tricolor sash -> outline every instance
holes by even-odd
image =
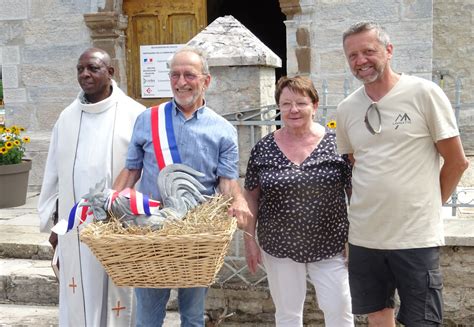
[[[158,211],[160,207],[160,202],[155,200],[150,199],[147,195],[138,192],[133,189],[127,188],[120,192],[115,191],[110,193],[104,204],[104,208],[110,209],[113,203],[118,196],[122,196],[130,200],[128,204],[131,212],[135,215],[145,215],[150,216]],[[72,230],[78,227],[82,224],[91,222],[93,218],[92,210],[90,210],[86,200],[82,199],[74,205],[69,214],[68,220],[60,220],[52,229],[57,235],[63,235]]]
[[[160,171],[167,165],[175,163],[181,163],[181,160],[177,146],[172,121],[172,102],[170,101],[166,103],[163,103],[158,106],[151,107],[151,127],[153,144],[156,158]]]
[[[156,200],[149,199],[147,195],[137,192],[135,189],[127,188],[120,192],[113,192],[108,201],[107,207],[109,211],[112,205],[112,204],[118,196],[123,196],[129,199],[129,203],[131,212],[135,215],[145,215],[149,216],[155,213],[159,210],[160,206],[160,202]]]

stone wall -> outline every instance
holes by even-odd
[[[29,180],[30,191],[39,190],[41,183],[46,158],[50,132],[59,114],[75,97],[80,89],[76,80],[75,66],[79,56],[86,48],[91,46],[89,31],[84,23],[83,14],[90,10],[94,0],[63,1],[57,0],[0,0],[0,64],[2,71],[7,125],[18,124],[28,129],[24,135],[29,135],[33,142],[27,146],[27,157],[33,159],[33,165]]]
[[[434,13],[433,24],[434,35],[433,50],[433,71],[438,79],[443,75],[443,88],[450,99],[454,102],[456,101],[455,92],[455,86],[457,78],[462,84],[462,91],[460,99],[463,104],[459,118],[459,126],[464,147],[468,153],[474,154],[474,55],[474,47],[472,40],[474,33],[474,2],[471,0],[450,1],[434,0],[433,9]]]
[[[212,76],[211,84],[206,94],[209,106],[218,113],[222,115],[258,108],[269,105],[274,104],[275,76],[275,70],[273,67],[251,66],[232,66],[228,67],[210,67],[211,76]],[[250,126],[236,126],[239,137],[239,175],[244,176],[251,149],[251,135],[252,131]],[[256,126],[252,126],[255,140],[258,140],[269,132],[267,128]],[[258,115],[254,119],[261,119]]]
[[[474,326],[474,246],[447,246],[442,249],[441,265],[444,278],[444,292],[445,326]]]
[[[89,32],[84,23],[82,14],[90,10],[91,1],[80,1],[68,2],[56,0],[30,1],[24,0],[0,0],[0,31],[0,43],[1,55],[0,64],[2,68],[7,124],[19,124],[25,127],[29,132],[42,131],[47,131],[51,129],[59,113],[78,93],[79,87],[76,81],[75,65],[78,57],[83,50],[90,46]]]
[[[433,71],[439,77],[444,75],[444,90],[451,99],[454,99],[455,79],[459,77],[462,81],[463,89],[461,96],[462,103],[474,103],[474,97],[474,59],[474,46],[471,41],[474,35],[474,2],[471,0],[447,1],[443,0],[433,0],[433,32],[434,36],[433,49]],[[469,121],[462,122],[474,124],[474,116],[471,115]]]

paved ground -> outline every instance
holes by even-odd
[[[26,326],[58,326],[58,308],[51,306],[12,305],[0,304],[0,327],[15,326],[15,327]],[[173,311],[169,311],[165,320],[164,327],[180,327],[179,313]]]
[[[57,315],[58,317],[58,311],[57,307],[45,306],[10,305],[0,304],[0,326],[55,326],[58,322]]]

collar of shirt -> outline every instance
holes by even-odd
[[[204,104],[200,107],[193,113],[193,117],[191,118],[195,118],[198,119],[200,115],[202,115],[207,103],[205,99],[203,99]],[[173,101],[172,101],[175,114],[176,115],[181,114],[184,118],[184,115],[180,108],[179,108],[177,103],[176,102],[174,98]]]

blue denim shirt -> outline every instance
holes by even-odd
[[[238,147],[236,130],[229,122],[209,108],[204,105],[195,112],[191,118],[186,119],[173,100],[173,110],[172,121],[176,140],[182,163],[202,173],[206,176],[198,179],[206,188],[205,195],[215,194],[215,189],[218,183],[218,177],[233,179],[238,179]],[[128,151],[125,167],[129,169],[143,169],[141,182],[138,191],[149,196],[154,199],[161,200],[157,184],[159,170],[153,146],[151,128],[151,110],[149,108],[139,115],[136,121]]]

